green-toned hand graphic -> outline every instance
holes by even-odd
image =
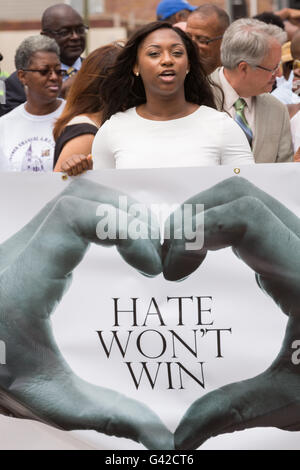
[[[149,276],[158,275],[162,270],[159,242],[149,239],[102,241],[96,236],[96,225],[100,218],[95,215],[99,204],[108,204],[117,208],[120,194],[113,190],[80,178],[70,184],[63,193],[50,202],[20,231],[0,246],[0,335],[7,348],[7,364],[0,367],[0,412],[39,420],[67,430],[80,429],[92,429],[103,433],[129,438],[140,442],[149,449],[170,449],[173,445],[173,437],[156,414],[145,405],[115,391],[93,385],[83,380],[73,372],[62,356],[52,334],[50,315],[61,300],[71,281],[72,272],[84,256],[90,243],[105,245],[115,244],[122,257],[135,268]]]
[[[300,221],[294,214],[276,200],[244,179],[235,176],[191,198],[187,203],[205,204],[204,233],[205,240],[203,249],[196,251],[186,251],[185,240],[173,240],[165,242],[164,274],[168,280],[180,280],[196,270],[205,258],[207,251],[232,246],[235,254],[255,272],[258,285],[269,295],[289,318],[282,347],[276,359],[266,371],[251,379],[227,385],[204,396],[193,403],[182,419],[175,433],[175,447],[183,449],[196,448],[212,436],[248,428],[273,426],[285,430],[300,431],[300,363],[293,360],[295,344],[300,344]]]

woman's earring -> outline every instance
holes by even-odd
[[[139,76],[139,72],[137,72],[134,74],[138,77]]]
[[[189,71],[188,69],[186,72],[186,76],[189,72]]]

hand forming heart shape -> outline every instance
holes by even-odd
[[[51,332],[50,315],[62,297],[70,283],[72,271],[83,257],[90,242],[103,245],[112,243],[102,242],[95,236],[96,208],[101,202],[117,206],[119,193],[86,180],[81,179],[70,184],[64,192],[45,206],[33,220],[0,247],[0,325],[1,337],[7,344],[8,365],[0,367],[0,411],[22,417],[37,419],[65,429],[92,429],[111,435],[126,437],[140,442],[150,449],[172,449],[173,437],[157,415],[145,405],[114,391],[87,383],[74,374],[59,351]],[[299,246],[300,223],[297,217],[277,201],[242,178],[235,177],[219,184],[186,202],[205,204],[205,247],[198,251],[185,251],[185,240],[172,239],[164,243],[164,274],[167,279],[174,280],[186,277],[202,263],[207,251],[232,246],[235,253],[255,271],[259,286],[273,298],[283,311],[290,317],[281,351],[270,367],[262,374],[252,379],[223,387],[196,401],[188,410],[175,433],[176,448],[195,448],[211,436],[236,430],[259,426],[275,426],[283,429],[300,430],[300,379],[297,367],[291,360],[293,341],[299,338],[300,330],[297,298],[300,266],[296,253]],[[118,251],[127,262],[146,275],[156,275],[162,271],[159,242],[150,239],[116,240]]]
[[[23,229],[0,246],[0,334],[7,347],[7,364],[0,367],[0,411],[20,417],[36,419],[66,430],[81,429],[91,429],[111,435],[130,438],[140,442],[150,449],[173,449],[173,436],[157,415],[145,405],[114,391],[87,383],[74,373],[64,359],[53,337],[50,316],[70,284],[73,270],[82,259],[90,243],[110,246],[117,243],[117,248],[123,258],[130,264],[147,275],[152,276],[162,272],[159,240],[123,239],[102,241],[97,237],[95,228],[99,219],[96,215],[99,204],[107,204],[117,208],[121,193],[86,180],[73,181],[60,195],[49,202]]]
[[[175,448],[188,449],[197,447],[209,438],[220,434],[248,428],[273,426],[285,430],[300,431],[300,365],[292,361],[294,342],[300,339],[299,283],[300,279],[300,220],[290,211],[276,200],[243,178],[233,177],[191,198],[185,203],[204,204],[204,248],[198,252],[185,250],[185,240],[172,239],[165,248],[164,273],[167,279],[174,280],[183,278],[191,273],[202,263],[208,250],[216,250],[231,246],[236,255],[255,271],[258,286],[269,295],[289,318],[282,347],[277,357],[267,370],[254,378],[225,386],[206,395],[192,404],[181,421],[175,433]]]

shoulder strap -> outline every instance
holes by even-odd
[[[93,125],[97,127],[98,127],[95,122],[88,117],[89,116],[83,115],[78,115],[80,116],[76,116],[70,120],[67,124],[69,127],[69,125],[85,123]]]

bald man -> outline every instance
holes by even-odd
[[[229,24],[230,20],[228,14],[221,8],[213,4],[203,4],[189,15],[187,21],[186,32],[196,43],[199,49],[201,60],[207,74],[209,75],[221,65],[220,54],[220,49],[223,35]]]
[[[82,61],[81,55],[85,49],[86,39],[86,33],[87,27],[83,24],[83,20],[79,13],[69,5],[60,3],[52,6],[44,11],[41,21],[42,29],[41,34],[55,39],[60,48],[60,52],[61,68],[68,72],[64,80],[60,96],[64,98],[73,81],[76,73],[80,68]],[[19,81],[15,71],[6,81],[6,103],[3,107],[3,113],[7,113],[27,100],[23,86]]]
[[[55,39],[60,48],[60,57],[61,61],[67,68],[72,67],[79,69],[81,65],[80,55],[84,52],[86,39],[85,35],[87,27],[83,24],[83,20],[79,13],[70,6],[66,4],[57,4],[46,9],[42,17],[42,29],[41,33]]]

